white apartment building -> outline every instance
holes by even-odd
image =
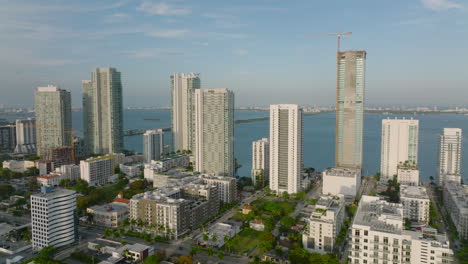
[[[335,245],[336,238],[341,229],[345,215],[345,205],[344,196],[340,194],[336,196],[323,196],[319,199],[314,207],[307,224],[307,228],[302,237],[304,248],[310,252],[315,252],[323,254],[332,252]]]
[[[90,186],[101,185],[107,184],[110,180],[113,175],[113,162],[112,155],[105,155],[107,156],[102,156],[80,161],[80,169],[81,179],[87,182]]]
[[[270,105],[270,162],[269,183],[270,189],[279,195],[285,192],[291,194],[296,193],[301,191],[301,186],[303,162],[303,115],[302,110],[298,105],[290,104]]]
[[[209,184],[216,185],[218,189],[219,198],[222,203],[232,203],[236,201],[237,197],[237,187],[236,178],[234,177],[217,176],[205,175],[201,175],[201,177],[205,183]]]
[[[147,130],[143,135],[143,153],[145,161],[146,162],[150,162],[153,160],[159,160],[164,151],[164,132],[161,128],[156,130]]]
[[[426,228],[421,231],[405,231],[403,225],[403,208],[401,204],[390,203],[373,196],[362,196],[355,216],[351,228],[349,239],[349,263],[357,264],[366,263],[395,263],[399,264],[420,263],[434,264],[439,263],[453,263],[453,252],[449,246],[449,241],[446,236],[438,235],[436,230],[431,228]]]
[[[46,87],[37,87],[35,94],[35,110],[36,126],[37,148],[37,154],[41,157],[47,148],[65,146],[69,146],[71,142],[71,132],[67,132],[72,130],[71,107],[71,97],[70,92],[59,88],[55,86],[50,85]]]
[[[52,187],[59,186],[61,180],[65,178],[63,176],[61,173],[55,172],[49,173],[51,174],[36,177],[37,181],[37,183],[41,186],[47,186]]]
[[[361,183],[361,173],[360,169],[356,168],[330,168],[323,171],[322,176],[323,183],[322,188],[322,194],[328,194],[333,195],[342,194],[346,196],[350,196],[355,197],[359,190]]]
[[[429,221],[430,200],[425,187],[417,186],[400,185],[400,201],[403,206],[403,217],[419,224],[423,224],[428,225]]]
[[[141,163],[133,163],[129,164],[119,164],[120,171],[125,175],[130,177],[134,177],[138,176],[142,172],[143,164]]]
[[[413,166],[409,166],[402,164],[398,166],[397,175],[397,179],[398,183],[408,185],[415,185],[415,186],[419,185],[419,170],[417,167]]]
[[[61,247],[75,242],[77,238],[77,225],[76,202],[76,195],[75,191],[63,189],[53,189],[49,187],[42,187],[42,192],[40,193],[31,195],[31,213],[32,235],[32,242],[33,250],[36,251],[48,246]]]
[[[262,138],[262,139],[252,142],[252,168],[251,175],[254,185],[259,185],[264,186],[269,179],[269,151],[270,147],[268,138]]]
[[[21,120],[16,120],[16,142],[15,153],[36,153],[36,120],[32,118]]]
[[[412,165],[418,165],[418,147],[419,125],[419,121],[411,119],[389,119],[382,119],[381,148],[381,167],[380,172],[382,177],[386,179],[392,179],[394,175],[397,175],[398,165],[403,162],[407,162]]]
[[[227,89],[196,89],[194,94],[195,124],[195,145],[194,149],[195,165],[195,171],[223,176],[234,176],[234,93]]]
[[[55,171],[61,173],[65,179],[69,179],[73,181],[75,181],[79,179],[81,175],[80,172],[80,166],[78,165],[73,164],[69,164],[67,165],[63,165],[56,169]]]
[[[129,205],[122,203],[109,203],[104,205],[97,205],[87,208],[86,211],[87,213],[93,215],[92,220],[95,225],[100,226],[106,227],[115,228],[119,227],[124,220],[128,218],[129,212]]]
[[[187,168],[190,163],[190,155],[172,155],[157,161],[153,160],[149,163],[144,163],[144,178],[148,180],[149,182],[153,182],[154,176],[163,172],[168,171],[173,168]]]
[[[439,154],[438,171],[438,181],[439,185],[444,185],[448,181],[454,181],[460,183],[461,181],[461,173],[460,168],[461,164],[462,144],[462,129],[458,128],[444,128],[443,132],[440,136]]]
[[[194,151],[195,138],[194,103],[194,92],[200,88],[201,84],[198,73],[182,74],[176,73],[171,76],[172,112],[171,111],[172,122],[172,138],[174,151],[183,150],[189,150]]]
[[[447,182],[443,188],[443,201],[444,207],[446,211],[449,215],[456,228],[458,233],[461,238],[468,239],[468,185],[463,185],[452,182]]]
[[[101,154],[117,153],[122,151],[123,147],[123,103],[122,90],[121,73],[114,68],[97,68],[92,71],[92,76],[91,80],[86,80],[82,81],[83,95],[83,122],[85,141],[88,145],[88,153]]]

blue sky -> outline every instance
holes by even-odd
[[[53,83],[72,92],[73,106],[81,106],[81,80],[89,78],[93,67],[115,67],[123,73],[125,106],[167,106],[170,102],[169,75],[174,72],[201,72],[202,87],[209,88],[225,87],[234,90],[237,106],[266,105],[273,103],[295,103],[303,105],[334,105],[336,76],[336,37],[329,36],[306,38],[304,35],[352,31],[354,35],[345,37],[342,43],[343,49],[364,49],[368,52],[366,92],[366,105],[467,105],[468,89],[468,0],[230,0],[112,0],[61,1],[57,0],[0,0],[0,104],[32,106],[34,87]]]

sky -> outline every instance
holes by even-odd
[[[85,0],[81,1],[39,0],[0,0],[0,104],[11,106],[32,106],[35,87],[53,84],[72,92],[73,107],[81,107],[81,80],[90,79],[92,69],[98,67],[116,67],[122,74],[124,106],[170,106],[170,75],[175,72],[199,72],[203,88],[228,88],[234,90],[237,106],[264,106],[277,103],[293,103],[305,106],[329,106],[334,104],[336,84],[336,36],[305,37],[324,33],[353,32],[351,36],[343,36],[342,49],[363,49],[367,51],[366,85],[366,104],[370,106],[411,105],[467,106],[468,88],[468,0],[222,0]]]

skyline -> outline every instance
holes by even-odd
[[[305,35],[337,32],[352,31],[353,35],[344,37],[342,43],[343,50],[364,49],[368,54],[367,89],[366,100],[368,105],[386,104],[409,105],[461,105],[468,94],[468,80],[463,74],[462,59],[457,59],[468,42],[465,32],[468,21],[466,1],[432,0],[393,1],[388,3],[328,1],[324,3],[311,3],[304,1],[289,3],[274,0],[238,1],[229,4],[212,1],[193,2],[180,0],[164,1],[137,0],[133,1],[102,1],[98,5],[86,0],[72,6],[63,1],[45,1],[39,5],[32,1],[0,1],[5,8],[0,11],[2,19],[2,48],[4,60],[0,73],[4,85],[0,90],[2,97],[0,103],[16,106],[31,106],[35,87],[51,84],[71,92],[73,108],[81,106],[81,81],[87,79],[91,70],[97,67],[116,67],[122,72],[124,106],[168,106],[170,99],[170,75],[175,72],[199,72],[203,88],[227,87],[235,92],[238,106],[257,104],[293,103],[303,105],[334,104],[336,69],[336,38],[330,37],[305,38]],[[337,5],[343,10],[337,14]]]

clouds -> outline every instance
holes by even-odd
[[[422,4],[427,8],[438,11],[441,10],[457,9],[461,9],[465,7],[461,4],[450,0],[421,0]]]
[[[188,15],[192,12],[191,8],[187,6],[178,6],[164,2],[155,1],[149,0],[143,0],[139,6],[137,8],[138,11],[141,11],[151,15],[172,16]]]
[[[190,33],[190,31],[186,29],[163,29],[165,30],[152,31],[144,33],[148,36],[163,38],[182,38],[186,36]]]

